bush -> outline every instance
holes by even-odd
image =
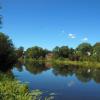
[[[10,38],[6,35],[2,33],[0,33],[0,69],[2,66],[2,69],[6,69],[10,66],[13,66],[15,63],[17,59],[16,56],[15,48],[13,44],[11,39],[8,39]]]
[[[12,78],[2,74],[0,74],[0,100],[37,100],[37,98],[39,98],[42,93],[40,90],[35,90],[31,92],[29,92],[28,87],[26,84],[22,84],[18,81]]]

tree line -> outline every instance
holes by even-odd
[[[96,61],[100,62],[100,42],[98,42],[93,45],[93,46],[89,43],[82,43],[75,48],[76,49],[70,48],[67,46],[58,47],[58,46],[54,48],[52,52],[53,52],[54,56],[57,58],[66,58],[73,61]]]
[[[100,42],[98,42],[93,45],[93,46],[89,43],[82,43],[75,48],[76,49],[70,48],[67,46],[60,46],[62,47],[57,46],[51,51],[50,51],[46,49],[40,48],[42,47],[35,46],[27,49],[24,53],[26,58],[38,59],[42,59],[48,57],[48,55],[50,55],[52,59],[63,59],[65,58],[72,61],[96,61],[100,62]]]
[[[5,35],[5,34],[0,32],[0,66],[4,66],[7,67],[8,65],[12,65],[16,63],[19,58],[23,58],[22,59],[26,58],[31,59],[29,58],[34,59],[44,59],[49,56],[50,54],[52,59],[63,59],[65,58],[69,60],[76,61],[96,61],[100,62],[100,42],[98,42],[94,45],[92,45],[89,43],[82,43],[74,49],[72,48],[67,47],[69,46],[62,46],[60,47],[56,46],[52,51],[36,46],[29,48],[26,50],[24,50],[24,47],[22,47],[16,48],[13,44],[12,40],[8,37],[10,36]]]

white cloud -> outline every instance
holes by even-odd
[[[81,40],[83,41],[88,41],[88,38],[86,37]]]
[[[71,33],[65,32],[65,30],[60,31],[68,36],[68,38],[73,39],[77,38],[76,35],[77,34],[73,34]],[[83,42],[87,42],[89,40],[88,37],[84,37],[84,38],[80,40]]]
[[[76,38],[75,34],[68,34],[68,37],[72,39]]]
[[[63,29],[61,32],[69,36],[67,37],[72,39],[76,38],[76,35],[74,34],[69,33],[64,31]]]

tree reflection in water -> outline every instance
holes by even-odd
[[[19,62],[14,66],[19,70],[17,71],[22,72],[23,70],[23,66],[26,68],[24,69],[35,75],[40,74],[45,71],[48,71],[46,70],[52,69],[52,73],[56,76],[68,77],[69,76],[75,75],[78,80],[82,82],[86,83],[92,80],[93,80],[97,83],[100,83],[100,68],[91,67],[85,68],[87,67],[76,66],[61,64],[56,64],[48,62],[27,62],[24,64],[20,62]],[[12,71],[11,71],[13,67],[11,66],[8,66],[4,67],[0,67],[0,71],[12,73]]]
[[[35,74],[39,74],[43,72],[44,71],[48,70],[49,68],[46,67],[44,62],[27,62],[26,64],[25,62],[26,71],[27,69],[30,73]]]
[[[22,72],[23,70],[24,63],[20,62],[17,62],[15,66],[19,72]]]
[[[62,65],[56,64],[54,65],[53,66],[53,71],[54,75],[59,76],[57,75],[68,77],[66,76],[70,76],[75,75],[77,79],[81,81],[82,82],[86,83],[92,80],[93,80],[97,83],[100,83],[100,69],[98,68],[92,68],[94,67],[90,68],[92,67],[89,68],[78,66],[67,65],[61,64]]]

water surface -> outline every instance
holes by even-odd
[[[56,100],[100,100],[100,69],[92,68],[88,68],[76,66],[72,66],[64,65],[65,64],[60,65],[56,64],[52,65],[51,64],[46,62],[47,63],[28,63],[24,65],[20,66],[19,65],[14,68],[13,69],[12,71],[14,76],[19,80],[22,82],[28,82],[29,90],[38,89],[52,93],[52,92],[56,94],[55,99]]]

